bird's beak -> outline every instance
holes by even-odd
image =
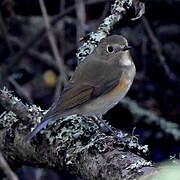
[[[132,46],[127,46],[122,49],[124,51],[128,50],[132,48]]]

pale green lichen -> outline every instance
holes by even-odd
[[[125,155],[121,155],[122,160],[123,159],[127,158],[127,156]]]
[[[118,137],[120,138],[118,139],[124,138],[128,136],[128,134],[123,132],[119,130],[116,132]]]
[[[133,116],[134,117],[134,121],[143,121],[147,124],[155,124],[163,130],[164,132],[173,136],[174,140],[178,141],[180,140],[180,136],[179,125],[173,122],[171,122],[167,120],[164,118],[158,116],[153,112],[145,109],[137,105],[137,103],[132,100],[131,99],[126,97],[121,100],[120,104],[127,107],[130,112]]]
[[[85,152],[89,151],[90,152],[91,150],[91,153],[95,151],[99,153],[101,153],[105,152],[107,148],[105,144],[103,143],[102,143],[105,139],[106,137],[107,139],[107,136],[103,134],[98,134],[95,136],[91,137],[90,141],[89,141],[85,144],[80,143],[79,146],[74,147],[68,150],[67,153],[65,160],[66,165],[68,166],[72,166],[78,162],[78,160],[77,160],[79,156],[80,155],[81,155]]]
[[[168,162],[171,162],[172,165],[176,165],[180,166],[180,153],[177,158],[176,155],[173,155],[169,156],[170,161]]]
[[[0,128],[10,128],[15,122],[19,121],[16,115],[16,114],[11,111],[7,112],[5,110],[0,116]],[[26,104],[27,109],[29,113],[29,114],[26,115],[33,121],[36,126],[40,122],[43,115],[46,111],[41,110],[41,108],[36,106],[37,105],[28,105]],[[4,87],[1,91],[2,97],[8,97],[11,105],[15,105],[20,102],[21,102],[21,100],[17,98],[17,97],[13,95],[11,91]],[[22,130],[23,129],[25,129],[26,127],[23,128],[21,125]],[[32,130],[34,128],[33,126]]]
[[[130,164],[127,168],[126,166],[126,170],[132,170],[137,169],[138,170],[143,167],[148,166],[148,167],[153,165],[152,164],[150,161],[147,161],[143,159],[140,160],[137,160],[137,162]]]
[[[138,141],[138,137],[134,136],[135,135],[127,137],[127,134],[124,134],[121,132],[123,134],[121,138],[117,141],[117,144],[122,145],[127,148],[133,151],[137,151],[135,152],[146,155],[149,152],[148,145],[140,145]]]
[[[112,6],[111,13],[112,14],[107,17],[106,17],[95,33],[94,32],[89,35],[89,40],[84,43],[78,50],[77,54],[76,55],[78,59],[80,62],[84,60],[86,56],[93,52],[93,51],[101,39],[105,38],[110,32],[110,31],[113,27],[113,25],[119,21],[122,17],[125,12],[132,4],[132,0],[115,0],[114,4]]]
[[[134,149],[144,154],[147,154],[148,150],[149,152],[148,145],[141,145],[136,141],[135,141],[132,139],[131,138],[129,142],[127,142],[128,149],[129,148],[130,149]]]
[[[57,148],[56,150],[57,152],[62,151],[66,151],[66,153],[65,162],[67,166],[73,166],[77,161],[76,157],[77,159],[79,152],[81,155],[84,151],[92,149],[93,151],[97,151],[100,153],[104,152],[106,148],[105,147],[102,143],[102,141],[107,137],[105,134],[97,133],[96,135],[96,130],[97,132],[99,128],[97,125],[90,117],[86,117],[78,115],[73,115],[67,117],[63,119],[61,119],[53,123],[49,124],[47,128],[41,131],[42,134],[45,134],[51,144],[56,144]]]
[[[98,129],[98,126],[94,123],[92,119],[77,115],[73,115],[65,118],[60,119],[55,122],[50,123],[46,128],[41,131],[41,133],[45,134],[48,139],[49,139],[50,144],[56,143],[58,146],[57,151],[65,149],[67,149],[80,146],[82,143],[86,143],[87,140],[96,132],[94,131]]]
[[[100,153],[104,152],[106,149],[105,145],[100,142],[101,140],[103,141],[107,136],[102,133],[98,133],[95,135],[96,131],[99,130],[99,126],[94,122],[93,118],[77,115],[73,115],[50,123],[47,127],[43,129],[40,133],[46,135],[47,139],[49,140],[50,144],[57,144],[57,152],[65,150],[71,153],[77,154],[84,151],[84,150],[91,149],[98,151]],[[139,145],[137,138],[127,137],[126,138],[127,134],[117,131],[119,139],[114,143],[129,147],[127,148],[135,150],[145,153],[149,150],[147,145],[143,146]],[[34,123],[34,125],[32,129],[35,128],[38,123],[40,123],[41,119],[46,112],[41,109],[41,108],[34,105],[26,105],[29,113],[31,117],[30,117]],[[13,123],[18,121],[18,120],[13,112],[4,112],[0,118],[0,128],[8,127],[12,127]],[[23,124],[20,129],[26,128]],[[16,102],[18,100],[12,96],[11,96]],[[121,138],[126,140],[121,142]],[[66,160],[70,162],[74,160]]]
[[[30,117],[29,117],[32,121],[32,123],[33,121],[35,126],[30,129],[33,130],[36,126],[38,124],[41,122],[43,115],[44,115],[48,112],[44,110],[43,110],[39,107],[35,105],[25,105],[28,107],[28,111],[30,115]]]
[[[130,8],[132,4],[132,0],[116,0],[112,6],[112,10],[111,11],[113,14],[120,15],[124,14],[126,11],[126,10]]]
[[[11,112],[5,112],[7,111],[3,112],[0,116],[0,129],[6,128],[10,128],[14,123],[18,121],[17,117],[16,116],[13,112],[9,111]]]
[[[20,101],[22,101],[20,99],[15,96],[13,96],[12,91],[9,91],[6,87],[2,87],[4,88],[0,90],[1,93],[5,95],[8,95],[9,99],[10,97],[11,104],[15,104],[19,102]]]

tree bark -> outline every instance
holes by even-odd
[[[136,138],[130,137],[125,137],[122,142],[118,141],[115,137],[105,135],[94,122],[92,118],[74,115],[51,124],[34,138],[29,142],[24,142],[23,139],[30,130],[30,128],[36,125],[43,115],[43,111],[34,105],[32,106],[26,106],[28,110],[26,115],[23,116],[31,117],[28,122],[17,118],[19,112],[21,115],[21,106],[18,106],[10,111],[2,114],[0,120],[0,150],[8,162],[15,165],[27,165],[52,168],[59,171],[63,169],[84,179],[131,179],[140,177],[141,175],[149,173],[155,170],[151,163],[136,154],[145,152],[147,148],[138,144]],[[12,103],[16,106],[16,104],[20,104],[24,106],[22,102],[16,98],[9,92],[6,89],[0,92],[0,102],[5,96],[9,104]]]
[[[24,142],[24,136],[28,133],[39,123],[45,112],[36,106],[24,105],[19,98],[14,97],[8,90],[4,89],[0,91],[0,102],[8,112],[4,112],[0,117],[0,150],[3,154],[5,158],[13,166],[26,165],[51,168],[60,171],[63,169],[84,179],[123,179],[127,180],[140,178],[142,175],[151,173],[156,171],[151,162],[146,161],[143,157],[147,152],[148,149],[146,145],[142,146],[138,144],[137,137],[127,135],[119,132],[121,136],[121,140],[118,140],[114,137],[105,135],[91,117],[87,117],[75,115],[64,118],[50,124],[29,142]],[[144,8],[143,4],[132,0],[115,0],[110,16],[106,18],[95,33],[90,34],[89,38],[78,51],[77,56],[80,61],[84,60],[86,56],[92,52],[100,40],[108,35],[116,22],[122,19],[127,9],[134,5],[137,16],[134,18],[140,18],[144,12]]]

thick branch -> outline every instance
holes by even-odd
[[[1,152],[0,153],[0,169],[3,170],[4,174],[5,173],[9,180],[18,180],[18,179],[17,175],[13,172],[4,158]]]
[[[96,32],[92,32],[89,36],[88,41],[87,41],[79,48],[77,53],[77,57],[80,61],[84,60],[87,55],[91,54],[97,45],[100,40],[104,38],[109,34],[111,29],[112,29],[114,24],[118,22],[122,18],[125,13],[127,9],[129,9],[132,5],[133,0],[115,0],[115,2],[112,7],[111,14],[110,16],[106,17],[102,23],[99,27]]]
[[[11,111],[15,114],[16,114],[16,116],[22,120],[28,120],[28,109],[16,96],[15,98],[12,94],[11,95],[5,87],[4,89],[0,91],[0,103],[4,106],[6,110]]]
[[[25,164],[47,167],[59,170],[63,169],[82,177],[85,179],[120,179],[131,179],[139,177],[144,174],[155,170],[152,164],[131,151],[142,152],[147,150],[147,146],[141,146],[137,143],[137,139],[132,137],[125,137],[123,143],[117,141],[114,137],[104,135],[99,129],[92,119],[76,115],[65,118],[50,125],[33,139],[31,142],[23,142],[23,137],[30,131],[29,126],[33,127],[38,123],[42,116],[42,110],[34,106],[26,106],[29,112],[33,113],[32,117],[35,121],[30,121],[26,126],[22,124],[15,114],[11,112],[1,115],[0,124],[1,129],[0,132],[0,149],[7,160],[11,163],[21,165]],[[12,97],[12,94],[5,90],[6,97]],[[8,102],[12,104],[12,101]],[[19,103],[23,103],[20,100]]]
[[[117,141],[114,137],[108,136],[101,132],[99,128],[90,117],[85,117],[74,115],[65,118],[48,125],[46,129],[41,131],[31,142],[24,142],[23,139],[26,134],[30,131],[30,126],[33,129],[43,116],[43,111],[35,106],[25,106],[21,101],[17,100],[13,103],[12,99],[17,99],[7,91],[0,92],[7,98],[2,99],[4,107],[8,104],[7,108],[10,112],[2,114],[0,118],[0,149],[7,160],[12,163],[21,165],[25,164],[48,167],[58,170],[64,169],[81,177],[84,179],[132,179],[139,178],[141,175],[146,174],[155,170],[151,163],[136,154],[143,154],[147,152],[147,146],[141,146],[139,145],[136,137],[132,137],[124,136],[122,142]],[[92,52],[99,41],[108,35],[114,24],[122,18],[127,9],[133,4],[133,0],[115,0],[110,16],[105,19],[96,32],[91,34],[89,40],[79,49],[78,56],[79,60],[83,60],[86,56]],[[32,121],[27,121],[25,126],[18,118],[22,119],[27,117]],[[23,113],[21,113],[21,107],[23,107]],[[19,102],[20,106],[15,107]],[[138,19],[141,16],[137,15]],[[5,101],[9,98],[8,102]]]
[[[160,128],[161,130],[167,134],[171,134],[175,141],[179,141],[180,139],[180,132],[179,130],[180,128],[178,124],[174,122],[172,122],[162,117],[160,117],[153,112],[145,109],[139,106],[138,105],[136,102],[128,98],[124,98],[120,103],[122,105],[128,109],[128,110],[132,115],[134,117],[134,121],[139,122],[143,121],[147,124],[154,124]]]

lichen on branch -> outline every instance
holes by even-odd
[[[89,39],[84,42],[84,43],[78,50],[76,55],[79,61],[80,62],[84,60],[86,56],[92,53],[95,48],[98,44],[100,40],[104,38],[108,35],[110,34],[110,32],[113,28],[114,24],[115,24],[120,20],[121,20],[126,13],[130,8],[130,7],[134,8],[135,12],[135,17],[132,17],[131,20],[135,20],[140,18],[145,12],[145,7],[144,3],[143,3],[138,0],[115,0],[115,1],[111,8],[111,14],[103,20],[103,21],[99,26],[96,32],[90,32],[92,33],[88,34],[86,39]]]

